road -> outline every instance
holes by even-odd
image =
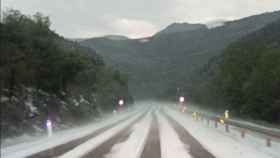
[[[178,111],[170,105],[163,105],[159,103],[152,103],[141,110],[140,108],[119,114],[109,121],[102,122],[92,128],[79,129],[82,136],[59,142],[55,144],[53,139],[48,142],[55,145],[46,145],[40,148],[27,144],[27,148],[21,147],[16,151],[12,149],[1,151],[1,157],[14,158],[20,157],[37,158],[50,158],[54,157],[63,158],[176,158],[218,158],[225,157],[229,158],[233,157],[256,158],[260,157],[265,158],[279,158],[277,153],[280,148],[280,142],[274,141],[271,147],[266,147],[264,142],[257,141],[261,138],[251,138],[249,135],[245,141],[234,132],[228,133],[221,128],[215,128],[205,122],[193,120],[190,114],[184,113]],[[29,145],[30,149],[26,150]],[[260,146],[261,143],[264,145]]]

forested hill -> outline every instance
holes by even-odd
[[[191,73],[205,65],[211,58],[220,54],[229,44],[250,33],[260,29],[280,18],[280,11],[276,12],[266,13],[228,22],[225,22],[223,26],[212,28],[208,28],[203,25],[183,24],[173,24],[154,36],[141,39],[113,40],[105,37],[103,38],[93,38],[82,41],[81,44],[97,50],[97,53],[103,56],[105,61],[117,68],[129,74],[130,78],[129,86],[134,95],[142,97],[153,97],[163,95],[168,91],[176,92],[178,87],[183,87],[186,83],[190,83],[188,80]]]
[[[128,94],[127,77],[118,71],[112,69],[105,64],[102,59],[94,50],[82,47],[77,43],[68,41],[49,29],[51,21],[48,18],[38,13],[32,16],[23,15],[19,11],[11,10],[6,12],[3,21],[0,25],[0,84],[1,118],[1,137],[18,135],[24,132],[44,132],[44,120],[49,119],[54,121],[56,127],[63,127],[71,122],[76,123],[83,120],[95,117],[106,111],[115,109],[117,100],[123,98],[128,104],[132,102],[132,97]]]
[[[258,31],[252,33],[227,47],[222,55],[213,59],[209,64],[209,65],[200,71],[200,75],[195,78],[193,83],[192,92],[195,101],[211,107],[222,109],[229,109],[239,115],[256,119],[260,119],[275,123],[280,121],[280,41],[280,20],[275,22]],[[203,80],[196,80],[203,77]]]

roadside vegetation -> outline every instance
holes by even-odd
[[[262,29],[242,38],[236,42],[233,43],[224,50],[223,54],[214,58],[202,69],[201,68],[193,79],[192,93],[195,101],[204,105],[210,105],[210,107],[218,109],[228,109],[232,111],[237,115],[244,117],[267,121],[273,123],[280,123],[280,41],[280,19]]]
[[[60,36],[50,29],[51,22],[49,18],[39,13],[32,16],[24,15],[16,10],[10,10],[4,14],[3,23],[0,24],[0,85],[1,107],[1,136],[4,137],[18,135],[26,131],[31,132],[39,131],[43,132],[44,122],[47,118],[53,120],[57,126],[65,124],[68,122],[78,122],[99,116],[102,112],[111,111],[116,108],[118,99],[124,99],[129,105],[133,100],[128,91],[127,80],[127,76],[109,67],[104,63],[102,58],[93,50],[81,46],[76,42],[69,41]]]

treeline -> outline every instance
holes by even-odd
[[[217,109],[228,109],[236,114],[244,117],[268,121],[276,123],[280,121],[280,20],[267,26],[262,29],[247,36],[232,44],[226,49],[222,55],[214,58],[202,69],[193,77],[193,85],[191,88],[191,96],[194,100],[202,105],[208,106]]]
[[[31,124],[26,124],[26,122],[34,120],[41,122],[50,117],[55,120],[64,121],[71,119],[75,121],[84,119],[98,115],[103,111],[110,110],[116,108],[116,101],[121,98],[126,99],[126,103],[132,103],[132,98],[128,92],[127,77],[119,72],[107,67],[104,63],[101,57],[96,54],[93,50],[79,46],[77,43],[68,41],[58,35],[50,29],[51,22],[48,18],[39,13],[32,16],[23,15],[18,10],[11,10],[5,13],[3,21],[0,25],[0,79],[1,109],[1,129],[6,129],[6,134],[16,127],[15,131],[32,126]]]

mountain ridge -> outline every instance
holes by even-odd
[[[195,29],[191,31],[179,32],[157,35],[148,38],[144,38],[144,42],[138,39],[134,39],[122,41],[114,41],[103,38],[94,38],[81,42],[82,45],[96,49],[99,54],[103,56],[105,62],[111,63],[113,67],[115,67],[127,73],[130,77],[130,84],[131,90],[135,95],[142,96],[158,96],[171,87],[178,87],[183,86],[190,73],[206,64],[211,58],[220,54],[229,44],[254,31],[258,30],[280,18],[280,11],[277,11],[248,17],[233,21],[227,22],[222,26],[210,29],[206,28],[199,29]]]
[[[183,32],[192,31],[200,29],[206,29],[207,27],[206,25],[202,24],[191,24],[186,22],[184,23],[173,23],[169,25],[164,29],[155,34],[154,36],[165,34],[170,34],[174,33]]]

